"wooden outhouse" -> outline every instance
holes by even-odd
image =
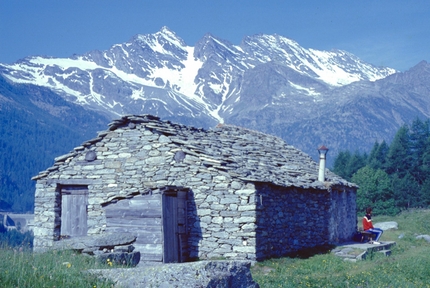
[[[318,165],[309,156],[274,136],[230,125],[221,125],[209,130],[199,129],[169,122],[150,115],[128,115],[111,123],[108,130],[100,132],[97,137],[82,144],[69,153],[56,158],[53,166],[33,177],[36,181],[35,204],[34,250],[39,251],[49,249],[57,241],[71,237],[109,233],[131,233],[138,237],[134,245],[141,254],[143,261],[182,262],[195,259],[210,259],[217,258],[258,260],[285,255],[295,251],[349,240],[356,229],[356,186],[335,175],[326,169],[325,181],[318,181]]]

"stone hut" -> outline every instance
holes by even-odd
[[[55,242],[65,238],[106,233],[132,233],[138,237],[134,245],[141,254],[142,261],[181,262],[196,259],[243,259],[260,260],[285,255],[302,249],[341,242],[350,239],[357,227],[356,214],[356,186],[337,176],[326,169],[325,182],[318,181],[318,164],[307,155],[277,137],[238,127],[223,124],[211,130],[199,129],[169,122],[150,115],[128,115],[109,124],[109,128],[67,154],[56,158],[54,165],[31,179],[37,180],[35,195],[34,251],[43,251],[53,246]]]

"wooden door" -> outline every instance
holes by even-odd
[[[163,224],[164,248],[163,263],[175,263],[180,262],[179,251],[179,243],[177,227],[177,197],[172,195],[164,195],[163,200]]]
[[[186,207],[187,191],[175,189],[168,187],[163,192],[163,263],[171,263],[186,262],[186,251],[188,247],[186,233]]]
[[[65,186],[61,188],[61,237],[87,236],[87,210],[88,194],[88,190],[86,186]]]

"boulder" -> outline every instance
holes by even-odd
[[[185,263],[165,264],[141,263],[136,268],[124,269],[119,268],[113,269],[96,269],[90,270],[87,272],[112,280],[118,286],[127,288],[128,287],[208,287],[227,288],[231,287],[240,288],[256,288],[260,286],[253,280],[250,269],[251,261],[221,261],[202,261]]]
[[[427,241],[428,242],[430,242],[430,235],[420,235],[415,237],[417,238],[415,239],[423,239]]]
[[[121,246],[128,245],[132,243],[136,240],[136,236],[130,234],[124,233],[119,233],[115,234],[105,234],[88,236],[84,236],[69,238],[54,242],[53,249],[67,249],[76,250],[80,252],[91,254],[92,251],[99,250],[107,249],[109,250],[114,249],[115,246]]]
[[[68,250],[73,250],[96,257],[101,263],[129,266],[136,266],[140,260],[140,252],[133,252],[134,248],[133,244],[137,237],[127,233],[118,233],[116,234],[107,234],[77,237],[69,238],[54,242],[53,249]]]
[[[379,228],[385,231],[386,230],[397,230],[398,228],[398,223],[393,221],[388,221],[390,222],[381,222],[375,223],[373,224],[375,228]]]

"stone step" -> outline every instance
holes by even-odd
[[[355,255],[344,254],[336,253],[335,255],[337,256],[346,259],[344,258],[352,259],[356,259],[357,256]]]
[[[379,250],[378,253],[381,253],[385,255],[386,256],[390,256],[391,254],[391,250],[383,249],[385,250]]]
[[[390,248],[397,243],[390,241],[384,241],[379,244],[361,243],[352,243],[339,246],[332,250],[332,253],[339,257],[343,258],[346,261],[354,261],[361,260],[365,259],[368,253],[375,253],[377,252],[382,253],[386,256],[390,256],[391,252]]]

